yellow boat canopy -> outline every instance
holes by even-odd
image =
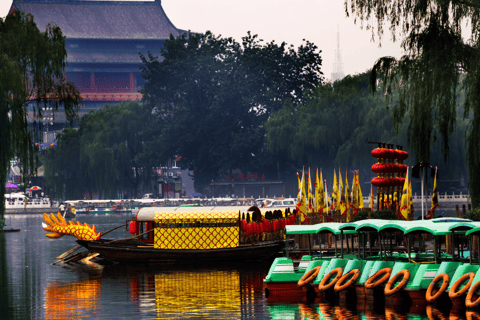
[[[184,216],[187,215],[196,214],[197,215],[205,213],[216,214],[222,213],[222,215],[229,214],[236,219],[238,219],[238,215],[244,213],[246,214],[248,209],[251,207],[247,206],[217,206],[213,207],[149,207],[141,208],[138,212],[136,217],[136,221],[142,222],[151,221],[156,221],[157,213],[160,219],[168,219],[163,217],[170,214],[172,220],[175,217],[179,217],[179,215],[182,215],[182,219],[191,219]],[[168,223],[174,223],[176,222],[170,221]]]

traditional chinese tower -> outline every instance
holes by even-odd
[[[145,55],[149,52],[156,56],[160,57],[160,51],[165,41],[171,34],[175,37],[185,32],[176,28],[170,21],[162,8],[160,0],[150,1],[121,1],[57,0],[14,0],[10,11],[19,10],[32,14],[39,29],[44,32],[48,23],[58,25],[66,37],[67,60],[68,64],[65,70],[68,81],[73,82],[80,91],[84,99],[83,106],[79,113],[79,117],[93,109],[99,109],[107,103],[119,103],[123,101],[140,101],[142,97],[139,91],[143,83],[139,66],[143,63],[139,56],[140,52]],[[55,116],[54,122],[58,124],[64,121],[65,114],[58,112]]]

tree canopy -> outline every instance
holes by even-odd
[[[267,145],[270,151],[287,151],[289,156],[298,162],[312,166],[321,165],[328,173],[336,167],[341,167],[345,169],[366,169],[369,174],[373,159],[366,150],[369,141],[382,141],[402,144],[401,139],[395,139],[392,128],[391,114],[386,110],[379,94],[371,95],[369,89],[369,81],[370,73],[364,73],[359,75],[349,76],[332,84],[328,83],[318,86],[307,103],[294,106],[287,101],[279,111],[274,112],[266,124],[267,132]]]
[[[470,178],[470,190],[473,206],[480,206],[480,94],[478,88],[480,84],[480,5],[477,1],[439,0],[418,0],[405,2],[401,0],[373,1],[366,0],[345,0],[346,13],[353,15],[372,30],[372,36],[382,37],[385,25],[390,29],[395,40],[398,31],[403,37],[402,46],[406,54],[399,59],[384,56],[374,64],[371,80],[372,87],[375,91],[377,79],[382,83],[381,90],[386,93],[387,103],[392,102],[394,122],[396,132],[405,123],[408,129],[408,140],[415,152],[417,161],[429,161],[433,144],[439,137],[442,144],[442,152],[446,159],[450,150],[450,137],[455,130],[455,115],[459,100],[458,95],[459,88],[463,88],[465,95],[464,103],[465,117],[471,115],[472,119],[467,135],[468,163]],[[461,37],[465,31],[471,31],[469,39]],[[391,100],[393,93],[398,94],[398,99]],[[376,26],[371,23],[372,17],[376,19]]]
[[[185,35],[165,41],[162,51],[162,61],[153,56],[141,57],[145,65],[142,72],[146,82],[143,90],[144,102],[156,116],[156,120],[146,135],[156,138],[150,144],[149,158],[164,163],[173,157],[182,156],[182,163],[195,172],[194,180],[199,190],[221,174],[237,168],[245,172],[258,170],[263,167],[275,168],[272,157],[266,150],[264,123],[273,112],[281,108],[284,102],[288,100],[295,104],[306,101],[306,97],[322,80],[320,52],[315,45],[307,41],[296,50],[291,46],[272,42],[265,44],[255,35],[249,34],[243,38],[241,45],[231,38],[220,38],[208,32],[204,35],[196,34]]]
[[[46,156],[42,158],[45,166],[45,179],[50,188],[59,192],[65,187],[66,198],[81,198],[83,194],[98,193],[101,197],[116,198],[118,192],[126,192],[136,196],[136,190],[139,185],[150,172],[145,172],[141,157],[144,147],[143,126],[150,121],[151,113],[139,103],[135,102],[124,103],[117,105],[107,105],[103,108],[82,117],[79,129],[67,129],[57,136],[57,147],[49,150]]]
[[[27,118],[29,111],[33,114],[34,121],[42,118],[42,106],[48,105],[53,106],[55,111],[62,105],[69,120],[73,120],[80,100],[80,95],[73,85],[65,81],[64,72],[66,61],[65,39],[59,27],[48,25],[45,32],[41,32],[35,24],[33,16],[17,11],[0,20],[0,162],[0,221],[5,211],[4,195],[6,191],[5,185],[10,162],[15,156],[20,160],[25,172],[29,171],[33,174],[35,165],[35,154]]]

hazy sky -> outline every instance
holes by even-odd
[[[352,17],[347,18],[344,11],[343,0],[248,0],[236,1],[214,0],[162,0],[162,5],[171,22],[178,28],[202,33],[210,29],[214,34],[234,38],[238,41],[250,31],[254,34],[258,34],[259,38],[269,42],[274,40],[278,43],[284,42],[297,46],[301,44],[303,38],[312,42],[322,51],[321,56],[323,60],[322,70],[327,79],[331,78],[337,45],[337,27],[340,35],[340,45],[344,74],[354,74],[363,72],[371,68],[376,60],[382,56],[392,55],[398,58],[401,54],[400,44],[390,42],[391,34],[385,34],[382,40],[382,48],[378,47],[378,41],[372,43],[370,31],[362,29],[359,23],[355,24]],[[0,0],[0,17],[5,17],[11,5],[12,0]]]

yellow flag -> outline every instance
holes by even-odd
[[[370,200],[370,207],[372,214],[374,211],[374,202],[373,189],[373,185],[371,184]]]
[[[324,212],[325,204],[323,182],[322,174],[320,170],[320,177],[319,174],[318,169],[317,167],[314,190],[315,188],[315,202],[314,209],[316,213],[320,213]]]
[[[301,198],[301,179],[297,171],[298,184],[298,188],[297,201]]]
[[[339,207],[341,215],[344,215],[346,212],[345,198],[345,194],[342,177],[341,173],[341,169],[339,169],[339,193],[338,197],[339,203]]]
[[[334,178],[332,192],[332,209],[335,211],[339,210],[339,193],[337,177],[335,169],[334,170]]]
[[[363,196],[360,183],[359,180],[359,174],[357,171],[357,177],[356,181],[358,193],[358,205],[360,210],[362,210],[364,207]]]
[[[347,218],[346,221],[349,222],[351,221],[350,210],[350,196],[349,185],[348,176],[348,172],[346,172],[345,189],[345,193],[344,198],[345,196],[345,201],[344,205],[345,211],[342,215],[347,214]]]
[[[413,199],[412,192],[411,181],[409,181],[408,191],[409,197],[408,204],[410,209],[409,211],[409,215],[413,218],[414,209],[413,204]]]
[[[314,212],[314,196],[312,186],[312,181],[311,176],[310,169],[309,167],[307,182],[308,180],[308,194],[307,198],[308,202],[307,201],[308,205],[307,211],[311,213]]]
[[[305,177],[305,173],[303,170],[300,188],[300,196],[297,201],[297,207],[296,205],[297,214],[300,214],[300,220],[303,224],[307,219],[307,209],[306,200],[305,183],[304,185]]]
[[[434,184],[432,195],[432,200],[431,205],[430,214],[433,219],[434,216],[434,212],[435,208],[439,206],[438,201],[437,181],[437,167],[435,167],[435,171]]]
[[[407,177],[405,180],[404,185],[402,190],[402,194],[400,204],[400,208],[401,218],[405,220],[408,220],[409,207],[408,202],[408,174],[407,172]]]
[[[353,179],[352,184],[351,201],[350,206],[355,212],[355,210],[358,211],[358,200],[359,202],[358,195],[358,188],[356,180],[357,178],[357,174],[355,170]]]

